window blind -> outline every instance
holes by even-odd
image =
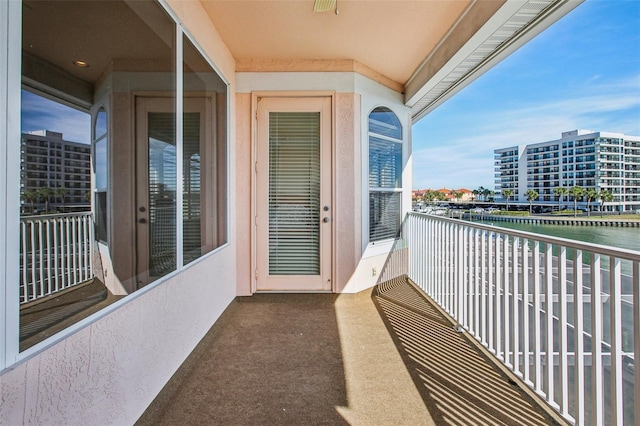
[[[269,112],[269,119],[269,275],[319,275],[320,269],[320,112]]]
[[[396,115],[389,108],[379,107],[370,112],[369,118],[369,242],[374,242],[389,239],[397,238],[400,225],[401,209],[402,177],[402,127]]]
[[[151,276],[162,276],[176,268],[176,201],[175,197],[176,183],[175,115],[175,113],[149,112],[148,117],[149,155],[149,239],[149,268]]]

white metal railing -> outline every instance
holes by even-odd
[[[20,303],[27,303],[84,282],[93,277],[93,225],[91,212],[33,216],[22,217],[20,221]]]
[[[403,250],[408,250],[408,274],[422,289],[492,353],[570,422],[580,425],[635,424],[640,421],[640,374],[634,374],[634,360],[640,358],[640,252],[609,247],[423,214],[409,213],[403,225]]]

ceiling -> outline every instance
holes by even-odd
[[[417,1],[337,0],[338,12],[313,12],[314,0],[282,1],[218,1],[202,0],[202,4],[235,59],[240,60],[271,59],[282,60],[349,59],[354,60],[401,84],[407,82],[421,62],[429,55],[473,2],[469,0],[443,1]],[[491,0],[498,5],[504,2]]]
[[[190,0],[200,2],[236,61],[239,71],[249,71],[267,62],[273,71],[289,71],[296,62],[315,61],[355,62],[380,77],[377,81],[405,94],[405,103],[412,108],[414,120],[419,119],[474,79],[578,5],[580,0],[337,0],[338,12],[313,12],[314,0]],[[65,1],[24,0],[23,5],[23,69],[26,77],[45,86],[51,82],[38,81],[39,76],[58,73],[57,85],[69,76],[76,80],[74,98],[84,99],[84,106],[89,105],[92,87],[114,60],[150,58],[156,65],[163,61],[171,65],[174,33],[172,21],[156,2],[135,0]],[[91,66],[81,69],[72,63],[79,58]]]

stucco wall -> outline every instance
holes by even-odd
[[[369,250],[364,233],[367,229],[368,215],[366,207],[368,203],[368,153],[366,149],[368,142],[367,126],[369,112],[374,108],[382,105],[391,108],[402,122],[406,143],[404,153],[403,186],[406,190],[403,199],[403,206],[407,212],[410,208],[411,196],[410,157],[410,120],[408,108],[404,107],[402,95],[375,81],[354,72],[290,71],[246,71],[236,73],[237,91],[236,129],[237,135],[237,176],[239,191],[236,200],[238,227],[237,265],[238,275],[237,283],[239,295],[251,295],[253,278],[250,267],[253,253],[251,249],[251,233],[254,228],[251,214],[252,208],[251,183],[254,170],[251,160],[254,141],[251,94],[257,92],[266,96],[270,93],[281,95],[301,96],[307,93],[333,93],[335,123],[333,149],[334,174],[333,178],[334,198],[333,234],[334,238],[333,266],[334,292],[357,292],[375,285],[378,279],[377,275],[383,268],[387,256],[393,246],[393,241]]]
[[[104,424],[133,424],[236,295],[235,204],[229,206],[229,243],[181,272],[149,286],[121,300],[20,355],[16,360],[8,360],[10,367],[0,373],[0,425],[34,424],[95,425]],[[234,84],[234,60],[198,2],[169,1],[170,6],[230,84]],[[229,194],[232,199],[235,192],[235,114],[229,113]],[[234,110],[234,98],[230,95],[230,112]]]
[[[7,425],[30,424],[63,424],[67,425],[132,424],[140,415],[235,296],[234,280],[235,270],[228,266],[234,263],[234,249],[226,246],[218,253],[195,265],[177,276],[134,298],[114,311],[3,373],[1,385],[0,424]]]

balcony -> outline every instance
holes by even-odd
[[[634,360],[640,355],[640,253],[410,212],[403,223],[403,230],[374,290],[354,295],[294,295],[258,294],[248,298],[237,298],[141,418],[140,424],[186,422],[334,424],[460,424],[473,419],[474,424],[548,424],[553,422],[584,425],[633,424],[640,415],[640,375],[634,373]],[[316,324],[330,324],[319,329]]]
[[[136,424],[141,425],[171,424],[280,425],[286,424],[341,425],[426,425],[441,424],[532,425],[564,424],[536,396],[517,385],[515,377],[495,363],[487,362],[488,353],[468,333],[458,331],[450,318],[404,276],[380,284],[375,289],[355,294],[259,294],[245,298],[237,298],[201,342]],[[406,262],[401,249],[392,263]]]

